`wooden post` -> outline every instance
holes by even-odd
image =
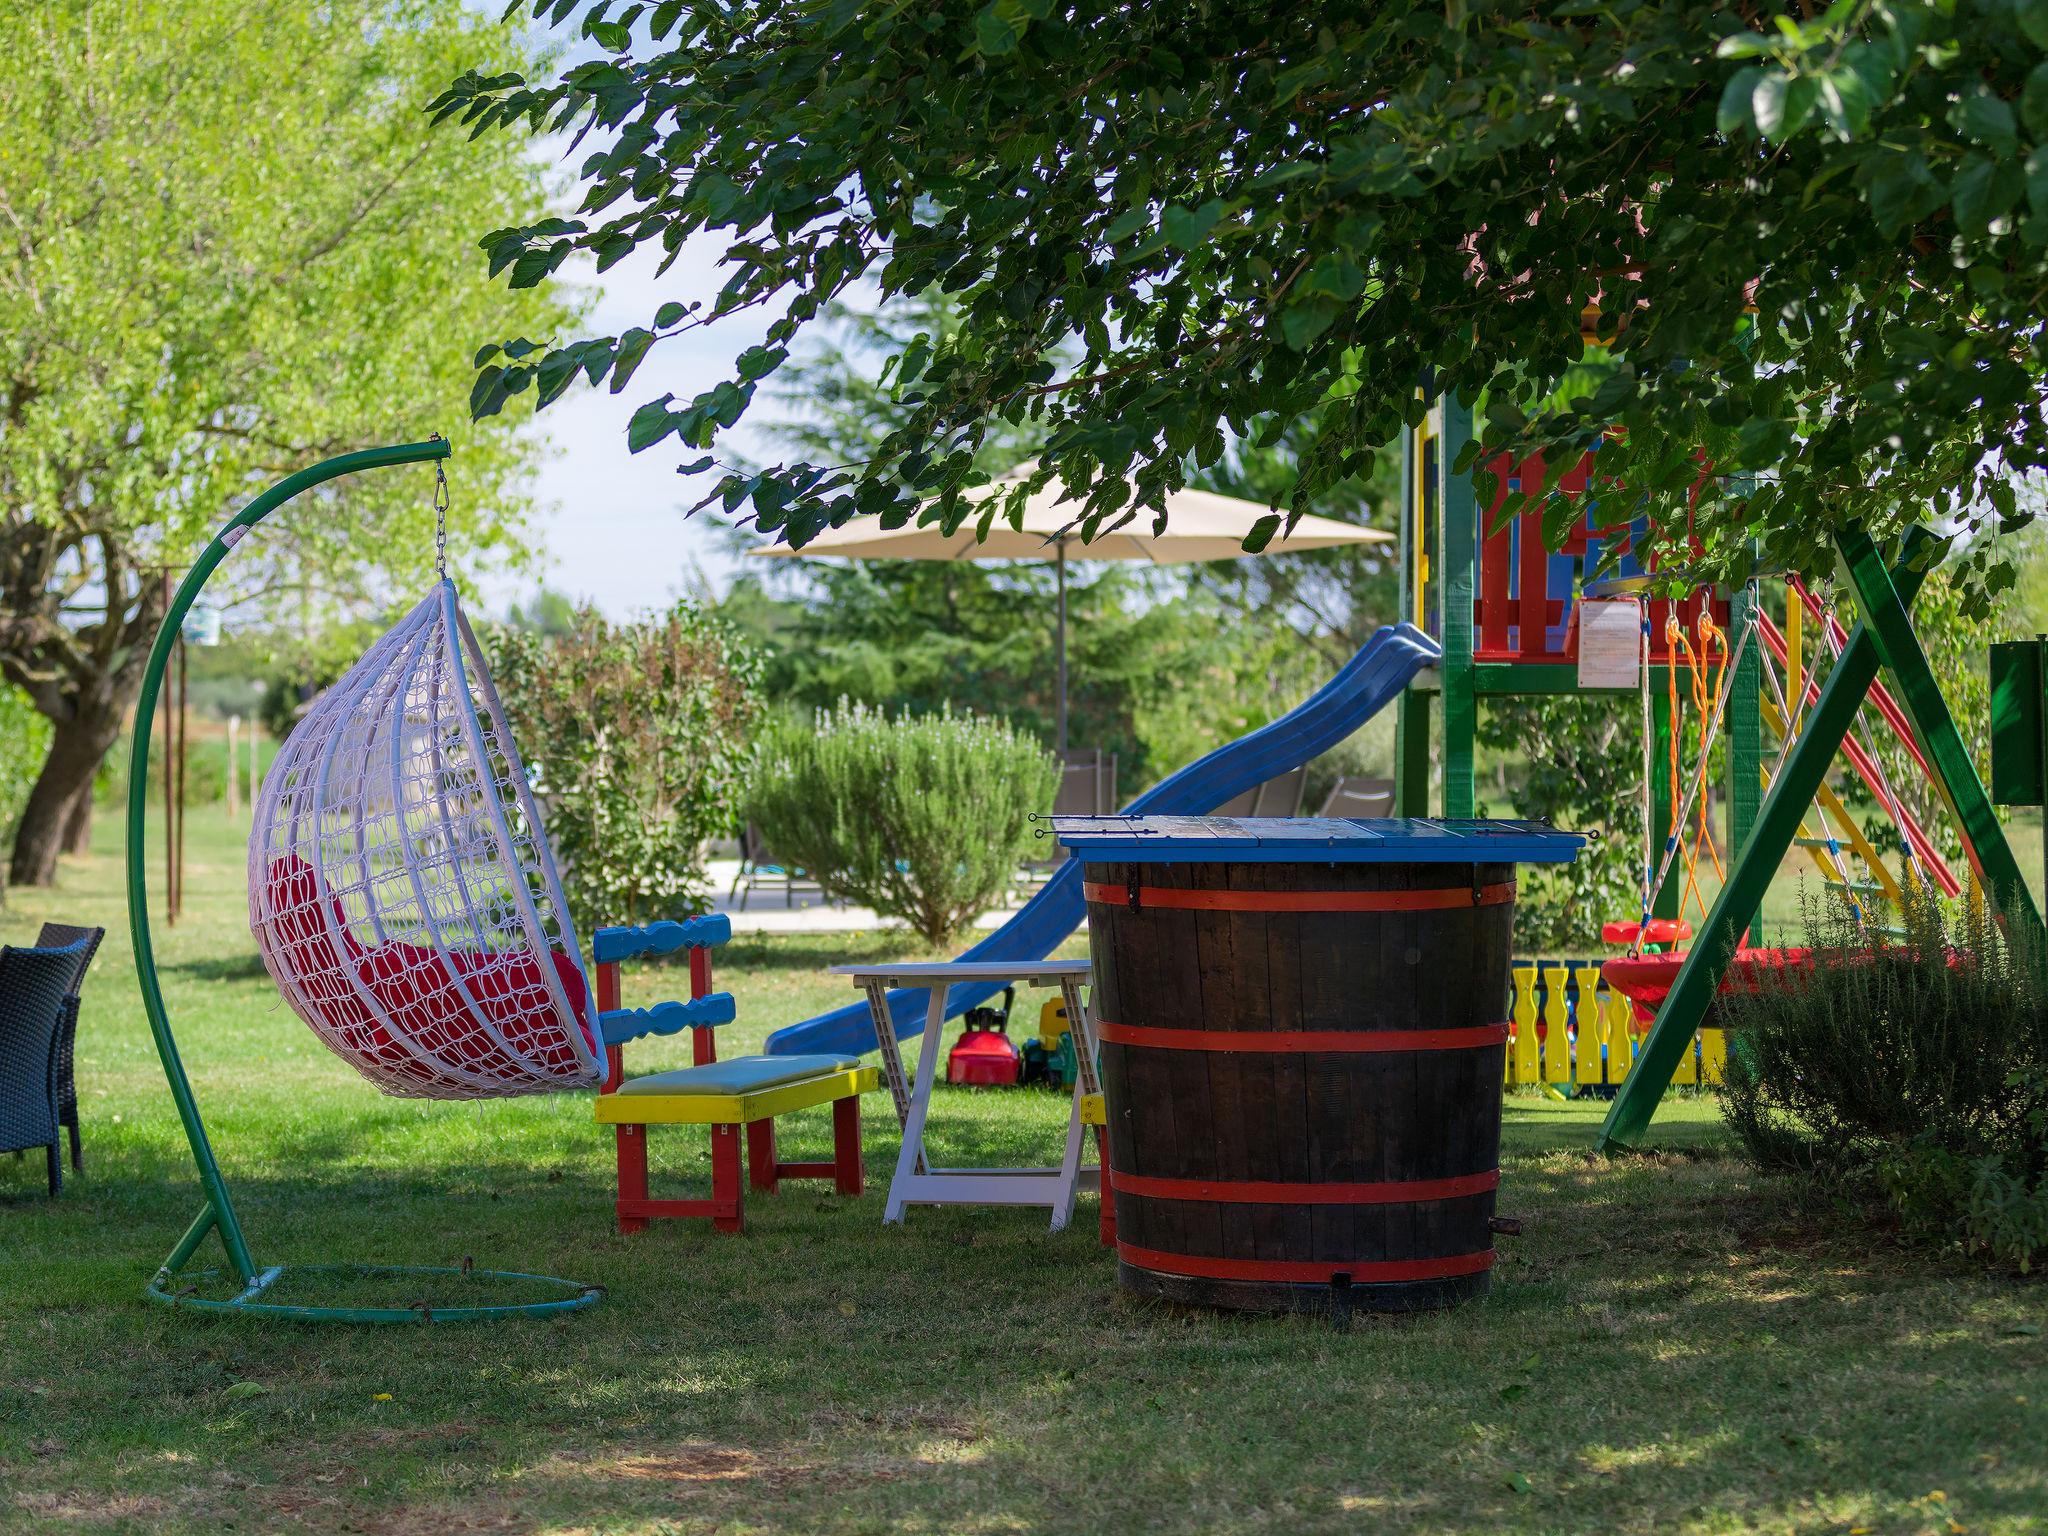
[[[259,759],[259,744],[262,732],[257,719],[252,715],[248,739],[248,800],[253,820],[258,803],[259,779],[258,763]]]
[[[1724,846],[1730,856],[1744,846],[1761,807],[1764,775],[1764,737],[1762,715],[1763,666],[1762,643],[1759,638],[1746,648],[1727,680],[1729,691],[1724,726],[1727,748],[1727,807]],[[1748,630],[1752,608],[1761,600],[1746,587],[1730,595],[1729,644],[1734,647]]]
[[[238,802],[238,740],[240,720],[239,715],[230,715],[228,723],[226,789],[225,803],[228,819],[232,822],[239,819]]]
[[[1673,718],[1668,694],[1652,680],[1651,818],[1660,860],[1666,837],[1670,834],[1674,803],[1679,787],[1671,782],[1670,748],[1674,733],[1683,723]],[[1655,919],[1680,917],[1684,887],[1684,861],[1682,856],[1673,860],[1660,887],[1653,893],[1651,914]]]
[[[1857,528],[1841,535],[1838,541],[1880,661],[1892,674],[1899,700],[1960,825],[1971,864],[1981,885],[2003,912],[2031,925],[2040,939],[2043,924],[1970,755],[1914,632],[1906,606],[1906,583],[1889,572],[1869,536]]]
[[[1877,675],[1880,654],[1866,614],[1854,627],[1782,768],[1765,796],[1751,835],[1740,851],[1639,1052],[1635,1066],[1616,1097],[1595,1143],[1603,1151],[1633,1146],[1642,1135],[1715,996],[1738,937],[1752,925],[1765,892]],[[1901,560],[1885,583],[1901,616],[1926,574],[1914,568],[1915,556],[1933,536],[1917,527],[1908,534]],[[1943,759],[1933,759],[1937,777],[1945,770]]]
[[[1448,394],[1441,399],[1442,425],[1436,455],[1442,525],[1443,604],[1441,617],[1444,781],[1442,810],[1446,819],[1465,819],[1475,815],[1476,682],[1473,647],[1473,611],[1478,545],[1477,497],[1471,472],[1454,468],[1472,437],[1472,414],[1469,406]]]
[[[1401,695],[1397,705],[1396,723],[1395,801],[1393,812],[1397,817],[1427,817],[1430,797],[1430,695],[1411,685]]]
[[[1402,435],[1400,541],[1402,557],[1401,615],[1419,628],[1425,627],[1427,614],[1425,555],[1425,499],[1422,493],[1423,457],[1419,431],[1413,428]],[[1430,798],[1430,695],[1411,683],[1398,698],[1395,717],[1394,816],[1426,817]]]

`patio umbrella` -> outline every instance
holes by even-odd
[[[1069,559],[1185,564],[1246,557],[1241,541],[1270,509],[1257,503],[1200,490],[1180,490],[1167,494],[1168,527],[1155,536],[1149,508],[1122,528],[1085,542],[1071,525],[1079,509],[1057,477],[1027,499],[1017,528],[1000,517],[981,541],[971,521],[949,535],[936,526],[906,525],[893,531],[881,528],[878,517],[859,518],[825,531],[799,549],[780,542],[754,548],[750,555],[773,558],[915,559],[937,561],[1052,560],[1057,574],[1056,661],[1056,746],[1062,754],[1067,748],[1066,565]],[[1349,545],[1392,543],[1392,534],[1317,515],[1303,515],[1292,529],[1275,534],[1262,553],[1287,553]],[[994,484],[968,494],[971,501],[999,495],[1036,468],[1027,462]]]

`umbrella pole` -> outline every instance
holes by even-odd
[[[1056,641],[1056,749],[1063,759],[1068,747],[1068,695],[1066,636],[1067,601],[1065,542],[1063,538],[1056,543],[1057,602]]]

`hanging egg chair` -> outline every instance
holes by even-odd
[[[444,580],[319,698],[287,738],[266,776],[249,843],[249,919],[265,965],[292,1009],[331,1049],[387,1094],[432,1100],[500,1097],[595,1085],[603,1077],[603,1051],[579,948],[541,819],[485,663],[450,583]]]
[[[314,705],[276,757],[257,807],[249,854],[250,916],[263,961],[293,1009],[330,1046],[386,1092],[416,1098],[483,1098],[596,1083],[608,1028],[621,1039],[688,1026],[712,999],[597,1015],[544,831],[493,685],[443,569],[444,581]],[[460,1265],[260,1264],[253,1253],[180,1055],[157,970],[150,924],[145,849],[151,728],[174,646],[209,577],[253,528],[296,496],[344,475],[408,464],[434,464],[437,552],[445,542],[447,441],[439,438],[343,454],[290,474],[238,510],[205,546],[171,598],[143,672],[130,757],[127,840],[130,928],[142,1003],[195,1164],[205,1202],[144,1290],[149,1300],[175,1309],[280,1320],[409,1325],[507,1320],[583,1310],[598,1302],[599,1288],[544,1275]],[[209,1237],[218,1237],[227,1266],[208,1270],[191,1264]],[[715,1016],[730,1018],[730,999],[719,997]],[[646,930],[625,929],[628,953]]]

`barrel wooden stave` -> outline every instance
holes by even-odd
[[[1212,1052],[1103,1042],[1111,1165],[1119,1174],[1198,1181],[1371,1184],[1440,1179],[1497,1170],[1503,1046],[1390,1052]],[[1089,903],[1098,1020],[1111,1025],[1194,1030],[1370,1032],[1498,1026],[1508,988],[1512,903],[1379,912],[1204,911]],[[1425,1260],[1491,1251],[1492,1189],[1442,1199],[1382,1202],[1216,1201],[1115,1193],[1120,1243],[1126,1251],[1274,1263]],[[1511,865],[1090,864],[1090,885],[1246,892],[1467,890],[1511,881]],[[1124,1261],[1119,1274],[1130,1289],[1176,1300],[1261,1309],[1328,1306],[1328,1284],[1191,1276]],[[1392,1310],[1439,1305],[1486,1290],[1488,1273],[1354,1285],[1354,1305]]]

